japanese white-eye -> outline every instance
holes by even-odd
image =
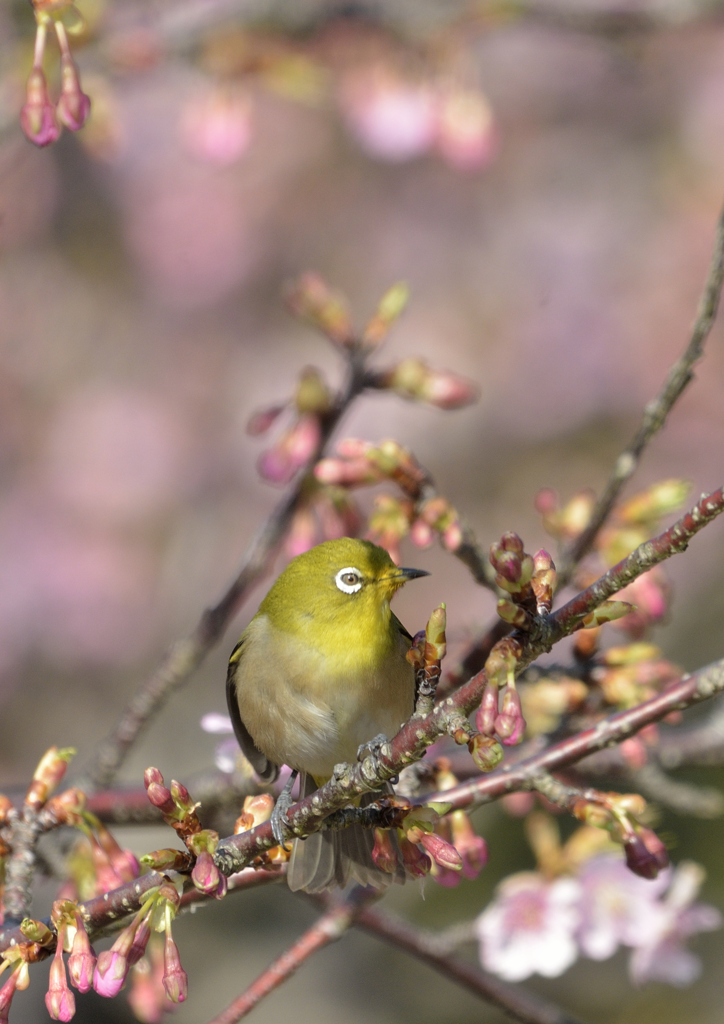
[[[235,733],[242,750],[263,782],[275,781],[282,763],[301,773],[300,794],[307,795],[330,778],[337,763],[355,761],[359,747],[381,734],[391,738],[414,712],[415,672],[405,656],[413,640],[389,607],[392,596],[408,580],[428,574],[424,571],[397,567],[384,549],[363,540],[345,538],[324,542],[292,560],[273,585],[231,655],[227,679],[227,700]],[[313,892],[353,880],[369,885],[387,885],[393,877],[377,868],[372,860],[373,832],[355,825],[347,829],[314,834],[304,841],[296,839],[288,873],[289,887]],[[405,880],[402,867],[397,880]]]

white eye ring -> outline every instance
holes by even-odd
[[[347,567],[339,570],[335,577],[335,583],[339,590],[347,594],[352,594],[358,592],[362,586],[362,575],[358,569],[354,567]],[[357,582],[349,582],[351,577]]]

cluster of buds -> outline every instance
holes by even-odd
[[[129,924],[122,930],[109,950],[102,952],[98,957],[93,979],[93,988],[99,994],[106,997],[114,997],[122,989],[131,968],[139,962],[144,955],[150,938],[153,931],[164,933],[164,967],[162,982],[167,998],[174,1003],[184,1002],[187,996],[187,976],[181,965],[177,946],[172,935],[171,925],[180,905],[180,894],[178,888],[167,879],[161,885],[148,891],[140,909]]]
[[[261,476],[270,482],[282,484],[287,483],[299,469],[306,465],[319,447],[322,434],[322,421],[332,408],[335,400],[320,371],[313,367],[306,367],[302,372],[292,400],[254,413],[247,426],[248,434],[258,436],[267,432],[287,410],[291,411],[293,418],[291,425],[284,429],[272,446],[259,457],[258,466]]]
[[[481,704],[476,714],[476,725],[479,732],[469,740],[468,747],[477,766],[484,772],[492,771],[502,761],[503,753],[499,740],[507,746],[519,744],[522,740],[526,725],[522,712],[520,697],[516,688],[515,673],[522,650],[520,643],[513,637],[505,637],[494,646],[485,664],[487,680]]]
[[[244,801],[241,814],[236,820],[234,828],[234,834],[240,834],[250,830],[262,824],[270,819],[274,806],[274,799],[271,794],[265,793],[247,796]],[[291,855],[285,846],[277,845],[257,855],[252,862],[252,867],[269,869],[279,867],[286,863]]]
[[[429,366],[426,361],[418,357],[408,357],[392,367],[374,373],[372,379],[373,385],[378,388],[391,390],[406,400],[425,403],[444,410],[452,410],[462,408],[477,401],[479,397],[479,389],[473,381],[451,371],[435,369]]]
[[[26,101],[20,113],[20,123],[25,136],[37,146],[44,147],[56,141],[64,126],[73,132],[82,128],[90,113],[90,98],[82,91],[79,72],[70,48],[69,34],[78,34],[83,31],[84,22],[76,8],[67,0],[32,0],[36,21],[36,35],[33,65],[26,85]],[[49,30],[54,30],[60,50],[61,90],[56,104],[51,100],[47,82],[42,65]]]
[[[575,817],[587,824],[606,830],[614,841],[623,845],[627,864],[630,870],[641,877],[652,879],[656,877],[662,869],[668,866],[669,860],[665,845],[654,832],[639,821],[646,811],[646,801],[638,794],[603,793],[593,790],[586,790],[572,802],[571,810]]]
[[[535,508],[541,516],[543,525],[547,532],[562,544],[566,544],[576,539],[588,526],[595,503],[595,494],[589,488],[576,492],[566,505],[561,508],[557,493],[548,487],[538,491],[535,500]]]
[[[183,841],[192,860],[191,880],[197,889],[204,894],[220,899],[227,894],[227,879],[217,868],[213,856],[220,840],[217,831],[202,828],[196,811],[198,806],[192,799],[185,786],[173,779],[170,788],[165,786],[163,777],[159,770],[151,767],[143,775],[149,801],[161,812],[165,822],[172,827]],[[173,867],[177,869],[188,868],[189,862],[182,851],[167,849],[157,851],[142,858],[142,863],[150,867]]]
[[[526,630],[531,628],[534,616],[547,614],[550,610],[557,583],[556,569],[551,556],[542,548],[534,556],[525,552],[523,541],[515,532],[508,532],[490,547],[489,560],[495,571],[495,584],[508,595],[498,600],[497,608],[498,614],[504,621],[517,628]]]
[[[362,440],[350,438],[340,441],[337,447],[337,457],[321,459],[315,468],[315,477],[321,482],[350,488],[378,483],[386,480],[396,483],[405,495],[416,500],[427,481],[427,476],[410,452],[393,439],[384,440],[377,446]]]
[[[685,501],[690,490],[690,483],[677,479],[669,479],[655,484],[634,496],[616,508],[609,527],[602,532],[597,546],[604,563],[608,566],[615,565],[637,547],[659,531],[661,519],[680,509]]]
[[[416,518],[412,521],[410,533],[412,542],[423,549],[431,545],[436,534],[440,537],[441,544],[447,550],[453,553],[459,549],[463,541],[463,531],[457,511],[444,496],[435,496],[419,503],[416,512]]]
[[[409,500],[396,498],[388,493],[375,496],[373,509],[369,517],[366,538],[386,549],[394,561],[399,564],[401,558],[399,545],[401,541],[410,531],[410,523],[414,515],[414,504]]]
[[[649,643],[640,642],[610,648],[601,654],[600,662],[591,670],[591,678],[600,689],[607,704],[622,710],[632,707],[652,697],[658,692],[681,678],[681,670],[661,656],[660,649]]]

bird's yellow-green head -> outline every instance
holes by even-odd
[[[341,645],[375,647],[382,643],[387,645],[392,624],[390,601],[395,592],[409,580],[429,574],[424,570],[397,567],[385,549],[364,540],[343,538],[322,543],[292,560],[276,581],[260,606],[259,613],[267,616],[276,627],[304,638],[320,649],[333,648]]]

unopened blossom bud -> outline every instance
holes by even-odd
[[[197,805],[192,799],[189,792],[185,786],[176,780],[172,780],[170,789],[172,798],[178,810],[186,814],[191,814],[195,812]]]
[[[192,862],[191,856],[185,851],[167,848],[154,851],[143,855],[140,859],[140,863],[145,867],[162,873],[172,870],[182,873],[186,873],[190,870]]]
[[[398,282],[385,293],[379,303],[376,312],[367,325],[362,335],[362,343],[367,349],[376,348],[386,337],[390,329],[405,309],[409,298],[409,289],[406,283]]]
[[[486,661],[485,666],[485,671],[489,680],[493,685],[500,686],[506,685],[514,682],[516,665],[522,651],[520,643],[512,637],[506,637],[496,643]]]
[[[57,115],[60,121],[71,131],[76,131],[83,127],[90,113],[91,105],[90,99],[82,90],[78,70],[72,57],[69,52],[61,55],[61,93],[57,106]]]
[[[499,742],[493,737],[480,734],[473,737],[468,744],[468,748],[477,767],[484,772],[493,771],[503,759],[503,751]]]
[[[353,344],[355,336],[350,316],[344,299],[339,293],[332,291],[319,275],[312,273],[306,273],[299,278],[287,292],[286,299],[288,307],[294,315],[316,327],[336,344],[347,347]]]
[[[526,627],[530,627],[531,621],[530,617],[524,608],[509,599],[499,599],[496,608],[498,616],[504,621],[517,628],[525,629]]]
[[[180,1003],[186,1000],[188,992],[188,981],[186,972],[182,968],[177,946],[167,928],[165,937],[164,954],[164,965],[163,984],[168,998],[174,1003]]]
[[[164,1014],[164,1005],[166,1001],[166,996],[161,981],[161,976],[157,975],[148,959],[143,957],[133,968],[130,974],[130,989],[128,993],[128,1001],[136,1018],[144,1024],[160,1024]]]
[[[514,686],[508,685],[505,690],[502,697],[501,710],[495,721],[495,731],[505,745],[517,745],[522,739],[525,727],[519,695]]]
[[[438,834],[434,833],[422,833],[419,842],[431,858],[441,867],[456,871],[461,871],[463,866],[462,857],[455,847],[449,843]]]
[[[78,914],[76,920],[76,931],[68,963],[68,971],[71,982],[82,994],[89,991],[92,985],[94,971],[97,959],[91,945],[82,920]]]
[[[94,818],[93,823],[101,846],[115,872],[124,882],[134,880],[140,873],[139,862],[132,852],[121,847],[110,832],[99,820]]]
[[[235,824],[234,835],[251,829],[269,820],[274,807],[274,797],[270,794],[266,793],[245,797],[242,812]]]
[[[151,914],[149,911],[138,925],[131,945],[127,957],[129,966],[133,966],[139,962],[145,953],[151,933]]]
[[[330,457],[321,460],[315,465],[314,472],[315,478],[322,484],[343,486],[347,487],[358,486],[378,482],[382,477],[378,470],[370,463],[366,457],[359,457],[348,459]]]
[[[371,855],[374,862],[377,867],[384,872],[392,874],[396,871],[398,864],[398,858],[397,853],[393,845],[389,830],[378,829],[374,829],[374,844]]]
[[[444,548],[453,553],[459,549],[463,541],[463,533],[461,525],[457,520],[442,529],[441,536],[441,541]]]
[[[321,429],[318,416],[306,414],[301,416],[294,425],[279,438],[273,447],[261,455],[257,464],[260,475],[265,479],[274,483],[287,483],[297,471],[307,463],[318,447],[321,435]]]
[[[402,361],[382,376],[385,386],[389,387],[402,397],[414,401],[423,401],[442,409],[457,409],[477,401],[479,394],[478,388],[472,381],[451,372],[432,369],[423,359],[411,357]]]
[[[575,801],[572,808],[572,813],[577,819],[590,826],[598,828],[607,828],[610,824],[612,820],[611,811],[601,804],[581,798]]]
[[[627,602],[613,600],[615,601],[605,601],[581,620],[583,628],[589,628],[592,626],[599,626],[607,622],[611,622],[621,618],[635,611],[635,607]]]
[[[259,436],[267,433],[279,417],[287,408],[286,404],[282,404],[263,409],[253,413],[248,422],[246,428],[247,433],[253,437]]]
[[[201,892],[219,899],[226,895],[227,887],[226,877],[220,873],[214,862],[212,854],[207,851],[202,851],[198,856],[191,875],[194,886]]]
[[[45,804],[48,798],[57,787],[65,774],[68,763],[76,753],[75,748],[58,748],[53,746],[42,757],[34,773],[32,781],[25,798],[25,805],[37,811]]]
[[[415,545],[423,549],[431,546],[434,540],[435,535],[431,526],[423,520],[419,518],[415,520],[410,529],[410,538]]]
[[[403,501],[387,494],[375,496],[374,508],[369,520],[369,530],[367,534],[367,538],[385,548],[395,562],[399,562],[400,557],[399,542],[408,533],[410,519],[413,513],[412,503],[408,501]]]
[[[481,704],[476,714],[476,725],[481,734],[492,735],[495,725],[495,720],[498,716],[499,704],[499,691],[498,686],[494,683],[488,682],[485,688]]]
[[[639,835],[647,849],[654,857],[660,870],[666,868],[669,864],[669,859],[668,852],[663,842],[654,831],[644,826],[638,826]]]
[[[463,809],[452,812],[449,819],[453,844],[462,858],[462,870],[465,877],[473,880],[485,866],[488,859],[488,849],[485,839],[475,833],[467,814]]]
[[[653,879],[657,877],[661,868],[657,856],[650,851],[639,834],[634,833],[624,838],[624,847],[626,864],[633,873],[647,879]]]
[[[320,371],[313,367],[307,367],[302,370],[294,399],[297,411],[302,415],[310,414],[315,415],[324,415],[331,409],[333,402],[333,397]]]
[[[49,979],[49,987],[45,997],[45,1003],[51,1019],[69,1022],[75,1014],[75,998],[68,985],[63,957],[62,942],[59,935],[59,941],[51,965]]]
[[[171,792],[164,784],[164,780],[162,775],[158,769],[151,767],[146,769],[144,776],[144,784],[147,791],[149,801],[165,815],[173,815],[176,811],[176,806],[172,797]]]
[[[416,878],[420,878],[430,873],[432,864],[431,860],[425,853],[420,850],[418,846],[410,842],[404,837],[400,837],[399,842],[403,865],[408,876]]]
[[[648,525],[679,509],[686,499],[691,487],[689,482],[679,479],[668,479],[657,483],[631,498],[617,509],[617,516],[623,523],[635,525]]]
[[[586,489],[576,493],[570,501],[565,505],[560,514],[560,531],[567,539],[575,539],[588,525],[595,502],[595,495],[591,490]]]
[[[8,1016],[13,997],[18,986],[19,974],[21,968],[16,967],[11,969],[11,974],[0,989],[0,1024],[8,1024]]]
[[[61,129],[56,116],[56,110],[49,97],[46,79],[41,67],[35,67],[31,70],[26,87],[26,101],[20,112],[20,121],[23,132],[29,140],[39,147],[44,147],[56,141],[60,134]]]
[[[115,997],[120,991],[124,984],[129,967],[126,955],[113,949],[99,953],[93,978],[93,988],[99,995],[109,998]]]
[[[540,549],[533,557],[534,565],[534,572],[531,581],[531,585],[536,598],[538,614],[546,613],[550,611],[557,584],[557,575],[554,563],[550,555],[544,549]]]
[[[45,808],[47,813],[56,817],[58,821],[70,825],[77,826],[81,820],[87,801],[86,793],[77,788],[70,788],[54,796],[46,803]]]
[[[431,614],[426,625],[425,636],[425,661],[440,661],[446,656],[446,605],[442,602]]]

